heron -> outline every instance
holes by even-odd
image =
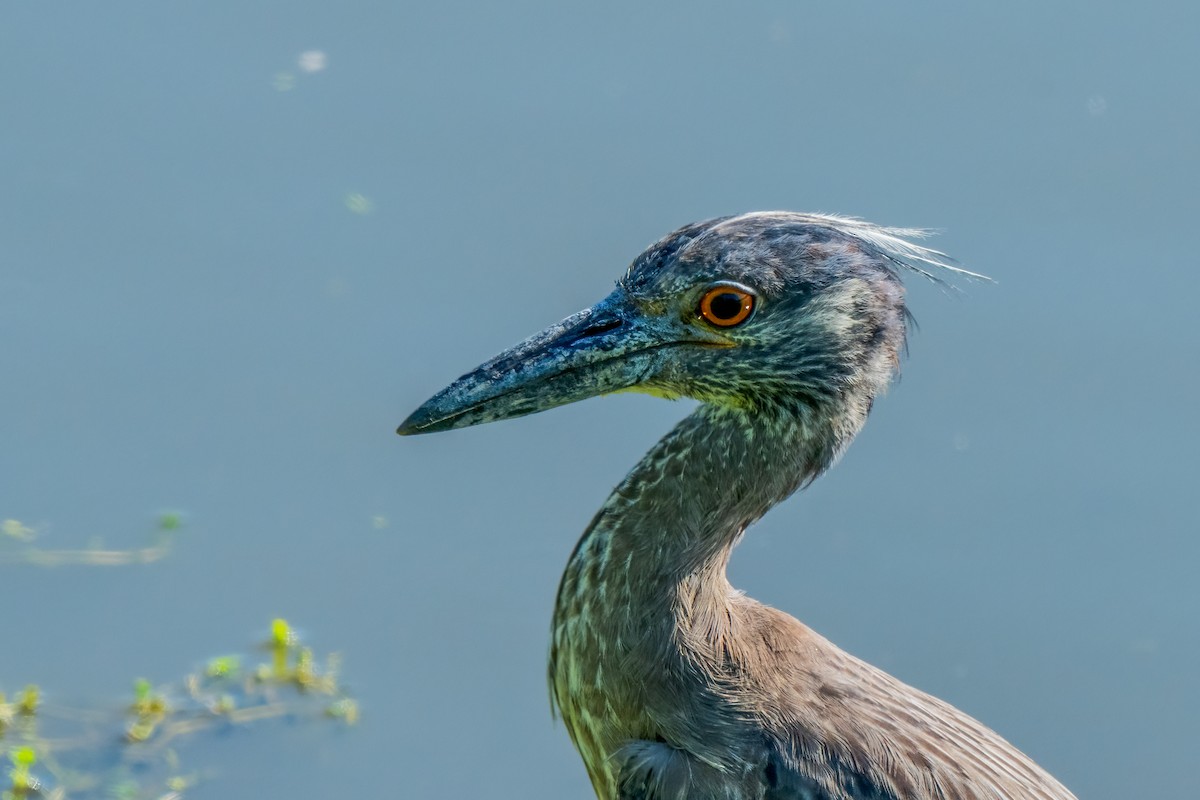
[[[552,702],[582,758],[598,800],[1075,800],[1070,791],[1005,739],[963,712],[848,654],[794,618],[734,590],[725,573],[732,550],[749,525],[832,466],[863,426],[874,401],[896,377],[910,322],[902,279],[909,272],[944,281],[955,273],[973,275],[944,254],[917,243],[921,230],[878,226],[855,218],[791,212],[758,212],[691,223],[663,237],[634,260],[609,296],[507,350],[449,385],[414,411],[397,430],[403,435],[443,431],[526,415],[594,396],[629,390],[700,401],[698,407],[653,447],[607,498],[575,546],[560,582],[552,622],[549,673]]]

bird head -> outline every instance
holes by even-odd
[[[896,373],[905,341],[907,316],[899,270],[907,267],[931,276],[923,265],[972,274],[948,264],[943,254],[909,242],[921,231],[883,228],[854,219],[787,212],[761,212],[694,223],[669,234],[637,257],[610,296],[512,347],[451,384],[417,409],[397,430],[404,435],[446,430],[526,415],[593,396],[621,391],[640,391],[672,398],[691,397],[706,403],[750,412],[783,411],[802,413],[853,402],[865,409]]]

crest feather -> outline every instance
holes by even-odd
[[[754,212],[728,218],[713,226],[712,230],[717,232],[722,226],[750,220],[776,218],[793,222],[827,227],[863,242],[881,254],[896,267],[913,271],[936,283],[943,284],[948,282],[934,270],[943,270],[965,278],[987,281],[993,281],[988,276],[962,268],[952,257],[941,251],[918,244],[913,241],[929,237],[935,232],[927,229],[882,226],[854,217],[831,214],[782,211]]]

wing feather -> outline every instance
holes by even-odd
[[[773,674],[759,675],[758,683],[771,687],[775,697],[760,697],[760,706],[769,708],[767,729],[776,733],[767,762],[780,778],[778,789],[768,789],[768,800],[1062,800],[1077,800],[1070,791],[1005,739],[960,710],[902,682],[843,651],[787,615],[759,605],[760,633],[773,656],[758,663],[775,665]],[[825,794],[813,794],[814,781]],[[780,650],[792,651],[780,659]]]

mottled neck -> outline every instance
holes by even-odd
[[[746,527],[764,514],[768,509],[820,474],[860,427],[865,414],[833,416],[814,412],[778,409],[754,412],[703,406],[680,423],[645,456],[607,500],[580,541],[563,582],[570,583],[573,569],[581,583],[619,588],[622,602],[635,606],[660,600],[669,602],[682,583],[710,583],[714,590],[725,588],[724,569],[731,549]]]
[[[705,406],[685,419],[644,457],[607,500],[577,545],[562,578],[554,616],[549,672],[553,699],[585,761],[600,797],[615,796],[611,757],[625,742],[666,736],[678,745],[713,746],[714,742],[687,742],[688,726],[672,725],[680,710],[667,701],[680,695],[679,681],[703,661],[720,670],[722,642],[736,640],[731,603],[734,596],[724,573],[730,552],[743,530],[775,504],[822,472],[863,423],[869,403],[863,403],[854,414],[823,415],[803,409],[751,413]],[[686,691],[704,692],[700,684]]]

